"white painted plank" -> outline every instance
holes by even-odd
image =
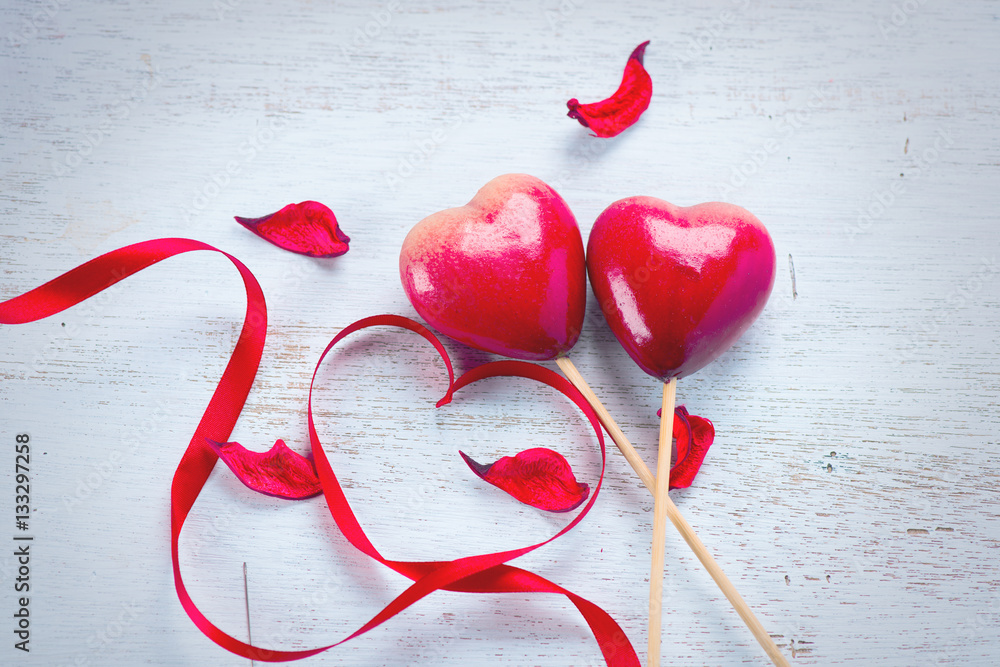
[[[0,299],[21,293],[104,251],[159,236],[189,236],[231,251],[255,271],[268,297],[271,330],[261,372],[233,438],[260,449],[279,437],[304,452],[306,388],[318,354],[340,327],[380,311],[412,315],[397,278],[397,249],[409,227],[429,212],[463,203],[487,180],[506,171],[528,171],[554,184],[571,204],[585,233],[604,206],[621,197],[648,193],[682,205],[720,199],[746,206],[769,226],[778,250],[780,275],[766,312],[735,348],[679,387],[679,400],[716,423],[719,436],[694,487],[674,499],[796,665],[992,665],[1000,653],[998,450],[1000,238],[996,233],[1000,46],[996,3],[638,2],[619,7],[583,1],[432,4],[418,0],[386,4],[240,1],[107,3],[81,2],[3,3],[0,36]],[[237,275],[223,258],[200,253],[170,260],[107,291],[107,297],[36,324],[0,328],[0,450],[25,430],[33,437],[32,654],[0,646],[4,665],[155,664],[247,664],[204,639],[176,602],[167,554],[169,478],[238,336],[244,302]],[[560,449],[591,483],[597,466],[594,442],[567,404],[522,383],[492,382],[435,411],[444,376],[432,350],[413,336],[385,331],[359,336],[324,369],[316,413],[353,505],[375,543],[395,558],[442,558],[524,544],[555,532],[567,520],[527,510],[472,478],[456,455],[460,447],[485,460],[537,444]],[[183,538],[183,568],[192,593],[210,618],[239,637],[245,633],[242,563],[247,561],[254,637],[274,647],[312,647],[344,637],[405,587],[403,579],[353,554],[318,500],[293,505],[255,496],[219,469],[200,499]],[[365,637],[310,660],[315,664],[601,664],[600,655],[578,613],[564,600],[437,593]],[[651,500],[616,453],[596,509],[575,531],[519,562],[607,608],[643,655]],[[762,652],[678,538],[669,536],[664,659],[675,665],[767,664]],[[648,460],[653,460],[658,389],[619,349],[591,299],[585,332],[572,357]],[[331,205],[353,242],[349,255],[325,263],[287,255],[240,229],[232,215],[257,216],[308,198]],[[627,52],[646,38],[655,99],[637,127],[610,141],[595,140],[563,114],[565,99],[595,100],[614,90]],[[3,548],[0,618],[14,613],[10,549]],[[488,358],[448,344],[462,369]]]

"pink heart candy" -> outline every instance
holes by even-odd
[[[764,308],[775,279],[775,249],[766,228],[753,214],[735,205],[715,202],[683,208],[652,197],[630,197],[611,204],[596,220],[588,241],[587,262],[591,285],[611,330],[634,361],[647,373],[663,381],[692,374],[726,351],[749,327]]]
[[[417,312],[435,329],[467,345],[505,356],[526,360],[547,360],[564,354],[576,343],[582,327],[586,301],[586,267],[582,238],[575,219],[565,201],[548,185],[531,175],[510,174],[497,177],[482,187],[467,205],[434,213],[416,224],[403,242],[400,257],[400,274],[405,292]]]

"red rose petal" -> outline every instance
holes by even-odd
[[[588,104],[580,104],[576,98],[567,101],[568,116],[577,120],[584,126],[592,130],[596,136],[605,138],[615,136],[636,122],[649,105],[652,93],[652,81],[643,64],[644,51],[650,41],[646,41],[634,49],[627,62],[619,88],[611,97],[602,101]]]
[[[687,488],[691,485],[700,468],[709,449],[714,441],[715,431],[713,423],[706,418],[689,414],[685,406],[681,405],[675,408],[673,435],[676,440],[677,457],[670,474],[670,489]],[[662,411],[658,409],[657,416],[661,415]]]
[[[561,454],[546,448],[534,448],[523,451],[512,457],[504,457],[489,465],[479,464],[463,452],[459,452],[471,469],[483,480],[503,490],[518,500],[539,509],[554,512],[567,512],[579,506],[589,496],[588,484],[577,482],[570,465]]]
[[[223,375],[174,474],[170,492],[170,548],[174,584],[181,605],[195,626],[217,645],[241,657],[274,663],[308,658],[364,634],[437,590],[483,593],[564,594],[586,620],[608,667],[640,667],[639,658],[620,625],[599,606],[536,574],[508,564],[512,560],[529,553],[561,537],[577,526],[594,506],[605,476],[606,448],[598,416],[577,389],[567,380],[548,368],[519,361],[496,361],[473,368],[455,381],[451,362],[443,345],[426,327],[404,317],[385,315],[366,318],[343,328],[321,355],[310,382],[307,415],[312,456],[332,518],[349,543],[364,554],[412,580],[412,584],[356,631],[335,643],[321,647],[290,650],[257,647],[222,631],[199,609],[186,588],[180,565],[179,539],[191,511],[217,463],[218,457],[240,414],[256,377],[265,342],[267,325],[265,298],[256,279],[246,266],[236,258],[202,242],[180,238],[147,241],[120,248],[85,263],[22,295],[0,302],[0,324],[23,324],[54,315],[169,257],[197,250],[220,252],[239,270],[246,292],[246,312],[243,328]],[[354,331],[381,325],[399,326],[424,336],[438,350],[447,368],[450,388],[437,405],[447,404],[456,390],[487,378],[506,376],[521,377],[538,381],[564,394],[583,412],[598,438],[602,469],[593,494],[582,510],[559,531],[540,543],[501,552],[464,557],[451,561],[394,561],[384,558],[370,542],[347,501],[317,434],[312,407],[313,388],[323,360],[339,341]],[[278,459],[294,461],[295,457],[281,453],[280,440],[272,451]]]
[[[275,213],[259,218],[249,218],[235,217],[236,221],[259,236],[283,249],[313,257],[322,258],[336,257],[348,252],[350,238],[341,231],[333,211],[323,204],[313,201],[305,201],[298,204],[290,204]]]
[[[241,482],[251,489],[267,495],[294,500],[303,499],[318,495],[322,492],[321,484],[312,461],[288,448],[280,438],[268,452],[251,452],[237,442],[220,443],[210,440],[209,444],[219,457],[232,471]]]

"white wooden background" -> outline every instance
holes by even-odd
[[[774,236],[781,270],[768,308],[735,349],[679,386],[679,401],[715,422],[719,435],[694,486],[674,498],[794,665],[994,665],[1000,658],[1000,417],[1000,276],[997,210],[1000,205],[1000,4],[919,0],[826,3],[731,1],[605,4],[587,0],[438,3],[404,0],[383,4],[248,0],[182,1],[6,0],[0,10],[0,298],[11,298],[104,251],[162,235],[197,238],[240,256],[261,280],[270,308],[269,338],[260,374],[233,439],[262,450],[280,436],[300,452],[308,447],[304,411],[309,374],[326,341],[354,319],[383,312],[413,315],[396,274],[398,249],[407,230],[429,212],[464,203],[490,177],[518,170],[546,179],[569,201],[585,234],[604,206],[627,195],[652,195],[683,205],[716,199],[741,204],[763,220]],[[70,311],[36,324],[0,327],[0,499],[0,662],[4,665],[246,665],[202,636],[182,611],[173,590],[168,549],[168,480],[229,356],[243,318],[239,276],[222,256],[198,253],[166,261]],[[528,509],[474,478],[456,453],[460,447],[484,462],[532,446],[554,446],[593,485],[599,465],[594,438],[568,402],[525,381],[491,381],[466,390],[447,408],[432,408],[444,388],[443,369],[429,346],[413,335],[386,330],[356,335],[322,370],[317,405],[322,435],[362,523],[389,558],[438,559],[524,545],[551,535],[569,519]],[[183,535],[183,567],[192,595],[212,620],[236,636],[246,636],[242,567],[247,562],[253,638],[264,646],[313,647],[345,637],[405,587],[406,581],[356,554],[334,528],[321,499],[293,504],[252,494],[220,466],[199,501]],[[317,665],[598,665],[601,657],[580,616],[563,598],[437,593],[361,639],[308,661]],[[605,488],[593,512],[569,535],[517,562],[607,608],[644,658],[651,499],[612,446]],[[673,665],[766,665],[765,655],[675,533],[668,532],[664,661]],[[585,331],[572,357],[652,466],[660,389],[617,347],[591,298]],[[259,216],[309,198],[332,206],[353,243],[347,256],[322,262],[284,253],[237,226],[232,215]],[[564,114],[566,99],[600,100],[616,88],[628,52],[645,39],[655,95],[637,126],[612,141],[594,139]],[[32,435],[31,655],[13,650],[13,442],[21,431]],[[489,356],[448,345],[463,370]]]

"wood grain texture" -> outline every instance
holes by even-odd
[[[489,178],[511,171],[533,173],[561,191],[587,234],[596,215],[615,199],[645,193],[682,205],[724,199],[753,211],[770,228],[783,269],[765,313],[732,350],[682,384],[677,401],[714,422],[719,435],[695,484],[672,498],[794,665],[993,665],[1000,654],[1000,416],[1000,236],[996,231],[1000,168],[1000,24],[995,2],[637,2],[618,7],[584,0],[383,4],[245,0],[103,3],[92,0],[36,1],[0,5],[0,299],[19,294],[104,251],[162,235],[194,237],[239,256],[260,279],[270,307],[269,337],[261,371],[233,439],[262,450],[279,437],[306,451],[305,399],[312,366],[330,337],[354,319],[383,312],[413,315],[397,280],[397,250],[410,226],[430,212],[464,203]],[[240,280],[225,259],[198,252],[163,263],[52,319],[0,330],[0,451],[11,452],[15,432],[33,436],[32,654],[11,647],[12,550],[0,548],[0,665],[245,665],[200,635],[175,600],[167,552],[169,478],[236,341],[244,308]],[[320,374],[317,414],[324,440],[362,523],[389,557],[438,559],[526,544],[555,533],[567,517],[541,515],[473,479],[456,450],[486,461],[533,445],[557,448],[592,485],[600,465],[593,436],[568,402],[526,382],[490,380],[436,411],[446,376],[432,349],[415,336],[387,330],[354,336]],[[199,500],[182,538],[182,564],[191,595],[221,628],[246,636],[242,565],[246,561],[254,639],[267,647],[310,647],[344,638],[404,588],[405,580],[358,556],[336,531],[322,502],[285,503],[255,495],[219,469]],[[601,655],[576,610],[561,598],[437,593],[371,634],[308,661],[318,665],[598,665]],[[620,622],[641,654],[645,640],[652,499],[613,447],[602,497],[577,530],[517,562],[600,604]],[[767,665],[768,659],[678,536],[667,533],[663,662],[674,665]],[[592,299],[574,362],[648,463],[655,458],[659,388],[618,348]],[[281,253],[239,227],[231,216],[258,216],[309,198],[333,207],[353,246],[341,259],[317,261]],[[594,139],[565,115],[565,100],[597,101],[614,90],[629,51],[645,39],[654,100],[639,124],[612,140]],[[462,369],[489,357],[448,345]],[[4,463],[2,498],[13,498],[12,454]]]

